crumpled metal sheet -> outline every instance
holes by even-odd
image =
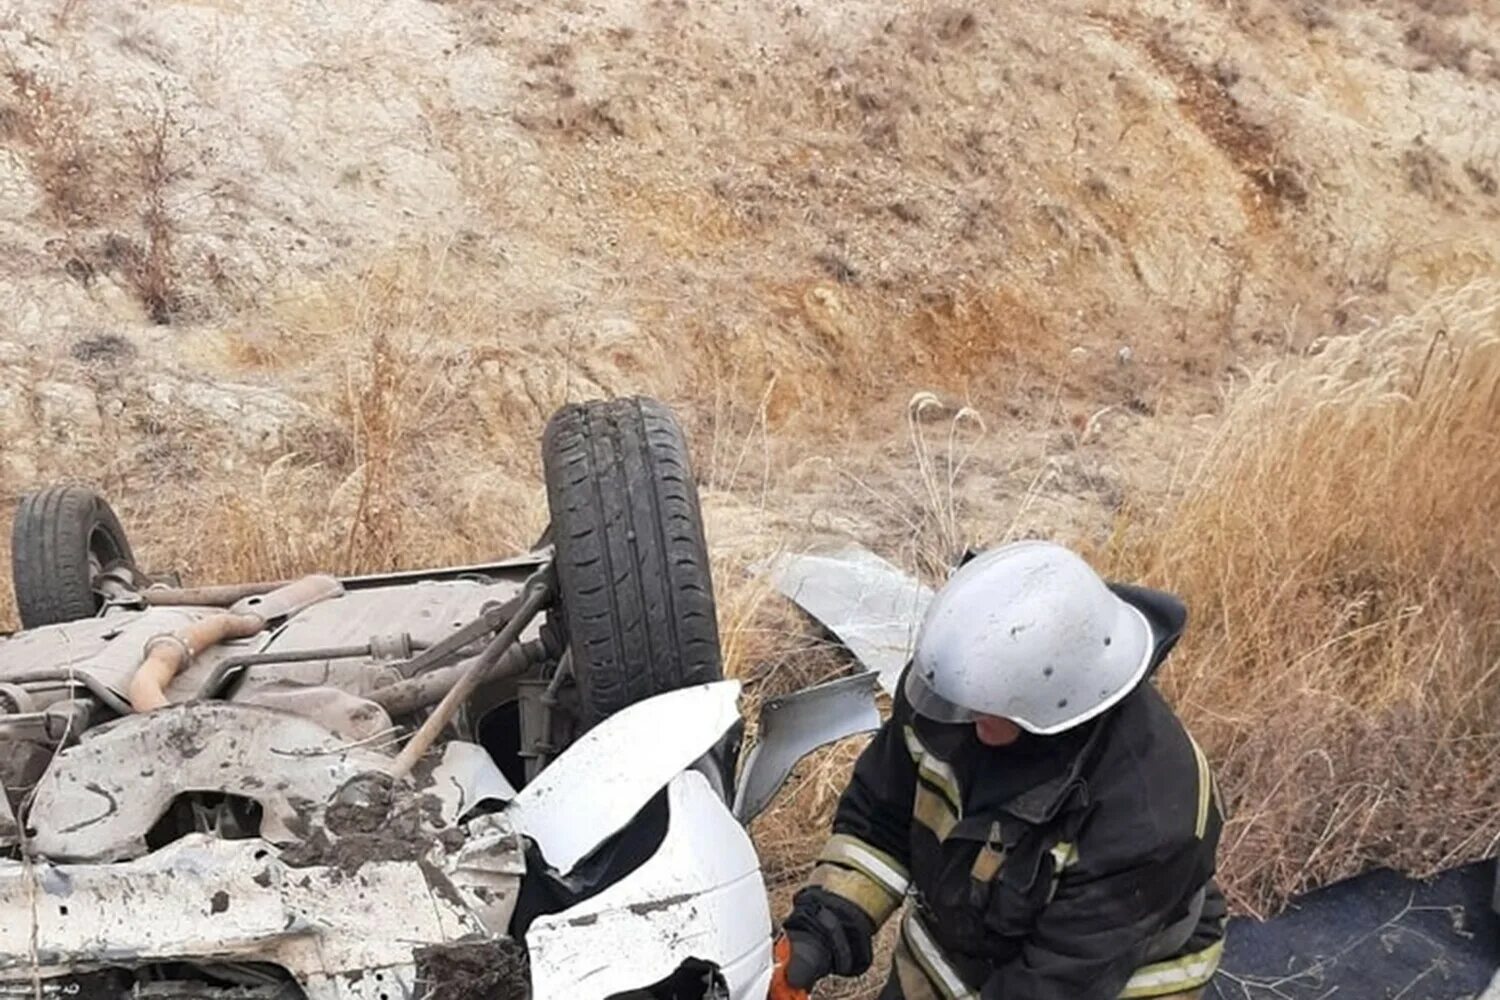
[[[498,936],[509,935],[512,916],[518,901],[521,882],[526,870],[523,846],[518,835],[504,818],[495,813],[477,817],[467,825],[468,839],[450,860],[448,870],[453,885],[489,932]]]
[[[261,840],[225,841],[195,833],[134,862],[94,865],[0,863],[0,981],[30,982],[34,962],[41,977],[119,964],[198,958],[269,962],[294,974],[311,1000],[380,1000],[421,995],[413,959],[413,949],[482,933],[483,928],[436,867],[416,861],[370,861],[354,875],[336,867],[293,868],[281,862],[274,849]]]
[[[621,829],[673,777],[704,755],[739,720],[737,701],[740,686],[737,681],[721,681],[660,694],[630,706],[602,721],[570,746],[517,795],[504,814],[517,831],[534,839],[548,863],[564,875],[610,835]]]
[[[771,971],[771,924],[767,898],[753,844],[701,773],[686,770],[668,785],[669,827],[659,850],[636,870],[602,892],[569,909],[534,920],[525,936],[532,964],[533,1000],[569,1000],[607,997],[646,987],[667,977],[689,958],[714,962],[724,977],[733,1000],[759,1000],[767,995]]]
[[[298,809],[319,808],[356,775],[388,770],[390,758],[370,750],[344,745],[330,732],[311,720],[255,706],[207,702],[170,707],[148,714],[127,717],[85,733],[78,744],[62,751],[37,785],[28,821],[37,830],[31,839],[33,850],[50,858],[89,861],[115,860],[144,854],[146,834],[179,794],[209,789],[258,801],[263,809],[261,836],[282,845],[301,839],[292,831],[306,821]]]
[[[456,825],[465,814],[483,802],[508,803],[516,797],[517,792],[486,750],[478,744],[453,739],[444,746],[441,761],[432,771],[429,791],[442,801],[441,818],[446,825]]]
[[[756,742],[742,765],[733,811],[740,821],[746,824],[766,807],[787,778],[795,764],[814,749],[849,736],[878,729],[882,722],[874,700],[875,675],[865,672],[798,691],[789,695],[770,699],[762,704]]]
[[[762,567],[776,588],[833,632],[861,663],[878,675],[882,689],[893,695],[902,670],[911,657],[919,624],[933,596],[932,590],[868,549],[852,545],[828,551],[781,555]]]

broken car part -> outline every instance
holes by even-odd
[[[413,677],[440,666],[475,642],[484,640],[504,626],[519,610],[523,594],[519,594],[509,602],[487,604],[481,610],[480,615],[400,666],[400,672],[406,677]]]
[[[122,864],[53,865],[0,862],[0,913],[28,915],[27,919],[0,920],[0,978],[11,972],[24,982],[122,965],[180,961],[188,955],[265,963],[288,971],[308,1000],[383,1000],[421,995],[412,949],[483,933],[485,929],[448,875],[434,865],[375,859],[359,866],[356,878],[339,866],[291,867],[260,840],[221,841],[195,833],[142,859]]]
[[[593,849],[625,825],[670,780],[709,751],[738,719],[737,699],[740,688],[738,681],[722,681],[662,694],[623,709],[583,735],[519,793],[505,813],[518,832],[534,840],[549,864],[564,876]],[[576,803],[588,802],[590,823],[578,823]]]
[[[519,740],[519,755],[524,762],[527,781],[533,780],[559,751],[559,693],[563,684],[571,680],[573,663],[571,648],[564,651],[550,678],[519,681],[517,685]]]
[[[398,681],[375,689],[369,695],[369,700],[383,707],[392,716],[406,715],[439,702],[455,685],[472,664],[468,660],[450,667],[440,668],[410,679]],[[546,655],[545,648],[540,642],[526,642],[511,647],[501,654],[488,678],[490,680],[520,672],[543,661]]]
[[[473,809],[486,803],[504,804],[514,800],[517,792],[484,749],[476,744],[455,740],[445,745],[441,761],[433,770],[430,779],[432,793],[442,801],[441,817],[449,825],[455,825]]]
[[[565,911],[535,919],[525,934],[532,970],[533,1000],[571,1000],[582,997],[609,997],[665,978],[689,959],[711,957],[735,997],[765,997],[770,978],[771,921],[755,847],[701,774],[690,770],[679,773],[668,786],[668,830],[658,851],[640,867],[604,891]]]
[[[741,769],[733,810],[738,820],[747,824],[767,806],[799,760],[817,748],[856,734],[877,730],[882,722],[874,701],[877,678],[873,673],[862,673],[768,700],[762,705],[756,743],[747,756]]]
[[[344,746],[330,731],[307,719],[255,706],[210,702],[178,706],[120,720],[88,732],[78,744],[61,752],[38,784],[29,813],[32,849],[42,857],[100,862],[144,855],[146,835],[179,795],[208,789],[259,803],[263,813],[259,834],[271,843],[286,844],[302,840],[296,831],[309,822],[308,808],[318,809],[355,776],[389,768],[390,759],[372,750]]]
[[[848,546],[830,551],[782,555],[763,566],[776,589],[828,628],[866,668],[878,675],[882,689],[891,695],[914,647],[917,629],[934,592],[866,548]]]
[[[503,656],[519,639],[522,631],[540,611],[551,594],[550,566],[538,570],[526,581],[522,603],[515,613],[481,655],[470,664],[399,754],[390,772],[393,778],[403,777],[427,751],[466,700],[480,684],[490,679]]]

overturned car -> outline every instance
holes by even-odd
[[[81,487],[54,487],[23,497],[13,528],[13,574],[23,630],[0,639],[0,996],[223,1000],[461,998],[761,998],[771,975],[771,925],[757,857],[744,828],[808,749],[877,724],[870,673],[776,700],[764,708],[757,743],[742,755],[737,682],[724,680],[701,515],[682,434],[668,409],[647,399],[569,405],[551,419],[542,442],[551,527],[535,552],[482,566],[191,588],[142,573],[118,519],[100,497]]]

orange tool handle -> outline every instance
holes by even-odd
[[[777,939],[774,948],[774,969],[768,996],[768,1000],[809,1000],[809,992],[789,985],[786,979],[786,970],[791,958],[791,942],[783,935]]]

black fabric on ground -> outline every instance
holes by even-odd
[[[1265,923],[1239,918],[1230,923],[1222,970],[1208,990],[1205,1000],[1343,1000],[1462,1000],[1482,994],[1500,965],[1500,920],[1491,909],[1495,862],[1483,862],[1446,872],[1424,883],[1388,871],[1372,872],[1301,897],[1287,912]]]

